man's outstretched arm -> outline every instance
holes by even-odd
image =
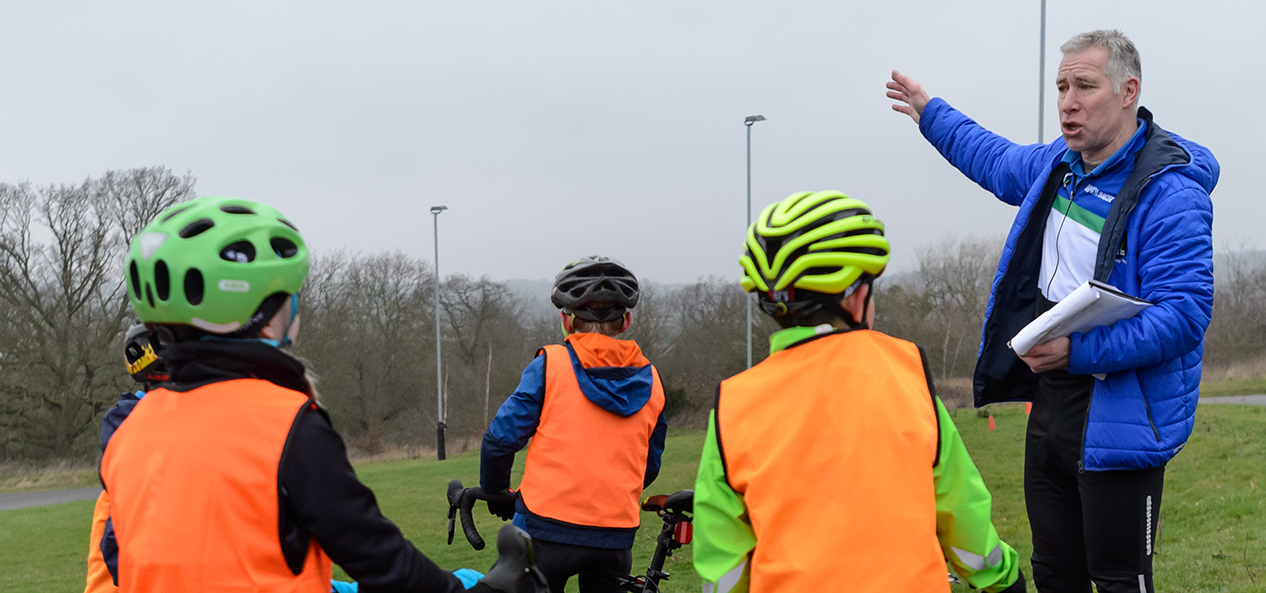
[[[919,83],[912,78],[894,70],[891,82],[887,83],[887,97],[900,101],[891,108],[911,117],[927,140],[952,164],[968,177],[1006,203],[1017,206],[1022,202],[1029,189],[1050,163],[1067,149],[1061,139],[1049,144],[1020,145],[987,130],[965,115],[949,106],[943,99],[931,98]]]

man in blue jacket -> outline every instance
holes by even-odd
[[[894,70],[888,97],[901,101],[892,108],[913,118],[926,138],[960,171],[1008,204],[1020,206],[993,281],[974,378],[975,404],[1023,400],[1033,401],[1025,448],[1025,494],[1033,537],[1033,577],[1040,592],[1090,592],[1092,579],[1101,593],[1152,591],[1152,555],[1166,463],[1183,447],[1192,429],[1200,378],[1204,333],[1210,321],[1213,297],[1210,193],[1218,180],[1219,165],[1207,149],[1160,128],[1147,110],[1138,107],[1142,71],[1137,49],[1119,30],[1078,34],[1061,47],[1063,57],[1056,78],[1062,137],[1047,145],[1019,145],[990,132],[940,99],[931,99],[916,81]],[[1028,322],[1092,278],[1154,303],[1136,317],[1036,346],[1020,358],[1006,344]]]

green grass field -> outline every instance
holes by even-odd
[[[1252,395],[1266,394],[1266,377],[1257,377],[1259,378],[1230,380],[1200,385],[1200,397]]]
[[[1158,589],[1165,591],[1266,591],[1266,483],[1266,407],[1203,406],[1198,410],[1195,430],[1186,449],[1169,465],[1161,514],[1162,525],[1155,554]],[[446,461],[410,460],[358,465],[358,474],[376,493],[384,511],[424,553],[446,568],[486,569],[496,557],[491,547],[476,553],[458,533],[453,546],[446,546],[445,489],[448,479],[457,478],[470,485],[477,482],[478,456],[472,452]],[[62,592],[82,589],[92,502],[80,502],[0,513],[0,591]],[[1003,538],[1018,548],[1028,574],[1029,535],[1022,490],[1023,440],[1025,417],[1020,406],[996,410],[997,432],[987,432],[987,422],[968,409],[952,413],[994,497],[994,521]],[[666,493],[692,486],[703,434],[673,435],[668,441],[662,474],[650,493]],[[691,569],[689,545],[668,561],[667,568],[674,576],[664,584],[663,591],[700,591],[700,581]],[[644,570],[651,556],[660,521],[646,513],[634,552],[634,568]],[[479,506],[476,515],[481,532],[491,541],[500,523]],[[954,591],[969,591],[964,585]]]

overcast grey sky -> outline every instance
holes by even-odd
[[[665,2],[168,2],[9,2],[0,7],[0,181],[71,182],[109,170],[158,165],[196,174],[200,194],[238,196],[273,203],[299,225],[314,250],[398,250],[432,258],[431,204],[451,207],[440,219],[441,273],[487,274],[497,279],[551,277],[564,262],[592,252],[619,257],[643,277],[681,283],[705,275],[735,276],[744,227],[744,115],[760,113],[769,118],[753,129],[753,213],[796,190],[838,189],[869,202],[889,228],[896,270],[912,267],[917,249],[949,233],[1002,237],[1015,213],[961,176],[924,141],[908,118],[890,110],[883,83],[897,67],[987,127],[1020,143],[1037,141],[1039,0],[982,0],[955,2]],[[1167,1],[1049,1],[1046,79],[1053,81],[1060,43],[1083,29],[1120,28],[1139,45],[1143,66],[1142,104],[1154,112],[1158,124],[1211,148],[1223,167],[1214,198],[1217,246],[1266,245],[1261,180],[1248,174],[1264,162],[1262,109],[1263,11],[1259,3]],[[1054,85],[1047,82],[1047,141],[1058,133]]]

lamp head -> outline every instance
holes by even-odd
[[[750,115],[745,118],[745,125],[750,126],[754,123],[760,121],[764,121],[767,119],[762,115],[756,114],[758,115]]]
[[[440,213],[448,209],[448,207],[443,205],[433,206],[430,209],[430,213],[438,215]]]

